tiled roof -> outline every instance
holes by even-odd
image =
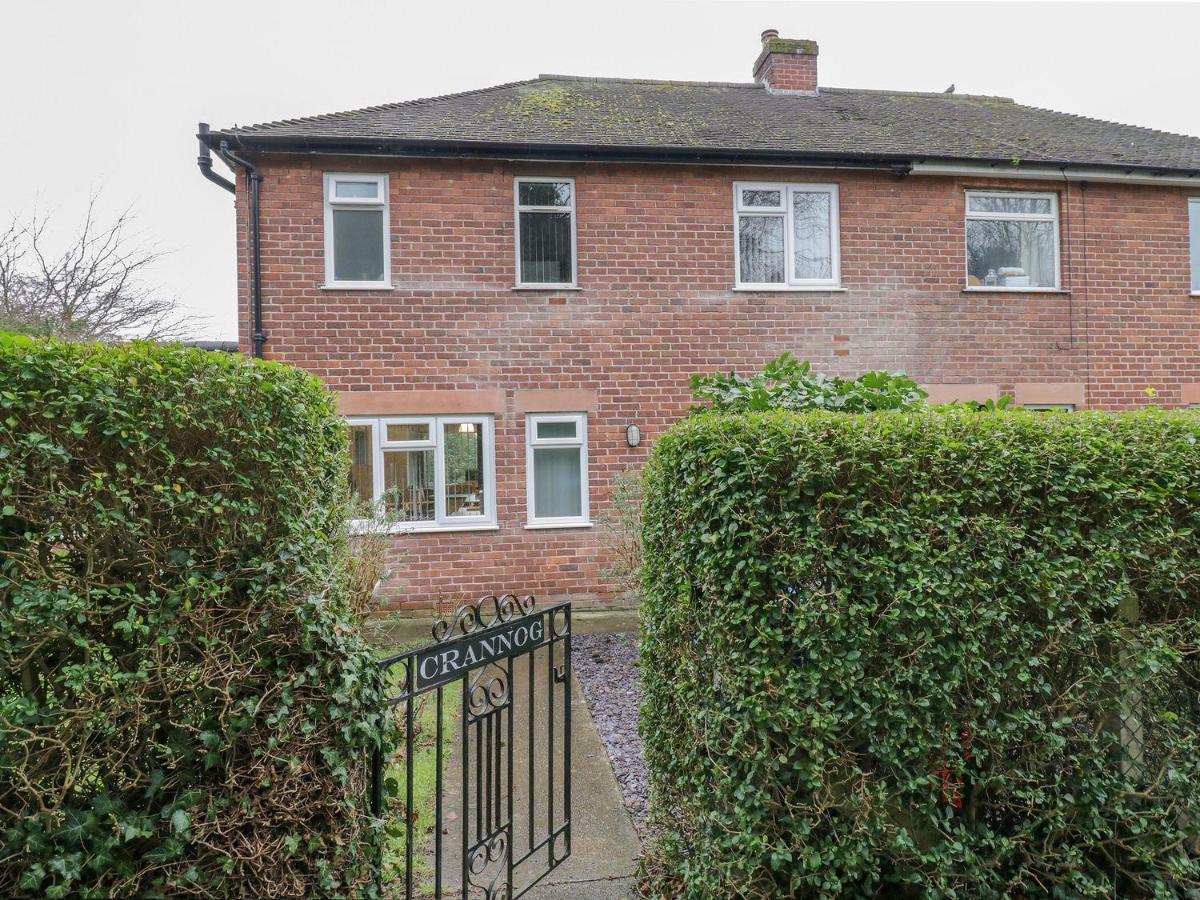
[[[760,85],[589,78],[544,75],[539,78],[463,93],[214,132],[211,142],[232,136],[243,146],[330,146],[342,144],[486,146],[584,148],[612,151],[628,148],[767,156],[782,155],[909,160],[1019,161],[1023,164],[1064,164],[1200,172],[1200,139],[1024,106],[1000,97],[826,88],[813,95],[769,91]]]

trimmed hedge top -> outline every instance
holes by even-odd
[[[682,422],[656,443],[647,478],[643,623],[644,735],[663,836],[646,869],[662,895],[770,897],[792,895],[1066,896],[1169,895],[1200,887],[1200,531],[1200,417],[1184,413],[1046,415],[1021,411],[848,415],[825,413],[702,414]]]
[[[109,348],[10,340],[0,345],[0,659],[11,676],[0,691],[0,807],[4,812],[0,894],[59,896],[190,894],[210,896],[345,893],[368,880],[372,831],[366,812],[366,759],[381,730],[380,677],[369,651],[352,625],[346,597],[346,431],[329,395],[316,379],[290,367],[202,351],[149,345]]]

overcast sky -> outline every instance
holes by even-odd
[[[195,314],[206,317],[194,336],[227,339],[235,337],[233,198],[198,175],[194,126],[202,119],[218,127],[335,111],[474,88],[550,73],[749,82],[761,30],[773,26],[785,37],[816,39],[820,45],[820,81],[822,85],[938,91],[955,82],[959,92],[1005,95],[1027,104],[1200,136],[1197,63],[1200,58],[1200,3],[924,3],[691,2],[598,0],[543,3],[500,0],[484,3],[341,0],[219,3],[136,0],[6,0],[2,19],[6,33],[0,60],[4,123],[0,128],[0,220],[38,210],[55,214],[60,234],[76,224],[91,193],[99,190],[106,215],[133,206],[144,243],[171,251],[150,277]]]

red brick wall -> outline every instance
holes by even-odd
[[[773,53],[767,55],[754,75],[755,80],[767,84],[772,90],[814,91],[818,90],[818,58],[813,55],[798,55],[779,53]]]
[[[1188,384],[1200,383],[1200,300],[1190,298],[1186,190],[1153,187],[949,178],[852,171],[589,165],[280,158],[263,162],[263,278],[266,355],[311,369],[337,392],[476,389],[501,390],[505,399],[496,421],[498,531],[397,536],[392,608],[454,602],[495,590],[531,591],[545,598],[605,599],[598,529],[526,531],[524,415],[515,411],[517,390],[586,388],[597,392],[597,408],[589,417],[592,518],[603,517],[613,476],[644,461],[652,439],[688,410],[688,376],[720,369],[753,370],[786,349],[826,372],[853,375],[874,368],[904,370],[927,383],[988,383],[1035,400],[1038,383],[1080,384],[1088,405],[1122,410],[1147,404],[1146,387],[1156,388],[1159,405],[1179,404]],[[843,291],[754,293],[734,291],[732,182],[737,179],[836,182],[840,187]],[[1063,293],[964,293],[964,188],[988,186],[1058,191],[1062,204]],[[323,291],[322,171],[349,169],[390,174],[392,291]],[[577,180],[579,291],[514,290],[513,175],[571,175]],[[249,347],[244,227],[240,235],[241,343]],[[648,439],[637,450],[625,446],[624,428],[635,421]]]

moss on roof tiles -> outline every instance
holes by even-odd
[[[359,138],[455,142],[466,141],[568,145],[684,147],[752,153],[756,151],[897,156],[912,158],[1008,159],[1017,153],[1026,162],[1145,166],[1200,172],[1200,139],[1023,106],[1008,98],[976,95],[824,88],[817,95],[774,94],[750,83],[720,83],[543,76],[537,79],[439,97],[255,126],[239,134],[248,141],[261,136],[317,142]]]

